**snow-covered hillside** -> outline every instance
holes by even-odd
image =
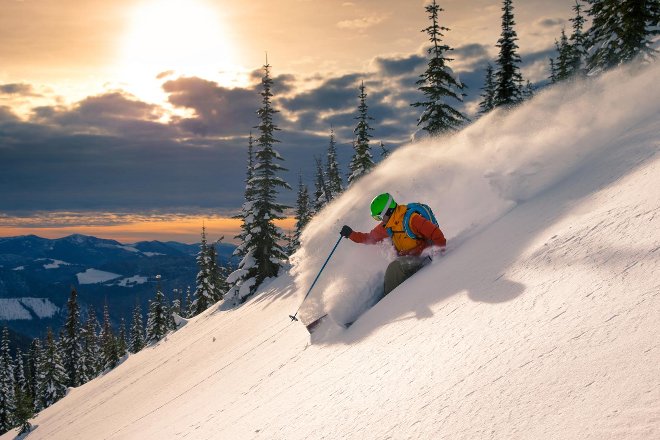
[[[660,156],[660,89],[656,85],[660,70],[657,65],[642,71],[619,70],[587,82],[568,84],[546,91],[510,114],[496,111],[455,136],[404,147],[319,215],[306,231],[294,270],[267,284],[255,298],[236,310],[222,311],[215,306],[160,343],[133,356],[112,372],[79,388],[37,416],[29,439],[443,439],[660,439]],[[334,243],[342,223],[366,231],[374,225],[367,212],[371,197],[388,190],[401,202],[424,201],[432,206],[449,240],[450,250],[367,312],[349,330],[322,335],[312,345],[303,325],[288,321]],[[325,309],[338,321],[350,320],[378,287],[391,252],[384,246],[362,246],[343,240],[300,315],[308,320]]]

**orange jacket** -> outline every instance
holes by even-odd
[[[446,246],[446,240],[442,232],[437,226],[420,215],[415,213],[410,217],[409,226],[414,234],[422,239],[416,240],[408,236],[403,226],[403,219],[408,206],[399,204],[386,223],[381,223],[368,233],[353,231],[349,237],[353,241],[357,243],[370,244],[375,244],[382,241],[390,236],[388,229],[392,232],[392,242],[399,255],[420,255],[424,249],[430,246],[437,246],[442,247]]]

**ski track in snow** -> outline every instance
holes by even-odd
[[[79,388],[37,416],[30,439],[436,439],[660,439],[660,273],[660,157],[658,153],[660,91],[653,87],[660,71],[657,65],[631,79],[623,69],[586,83],[562,86],[548,91],[508,115],[491,114],[455,137],[437,141],[443,148],[420,143],[402,149],[323,212],[306,231],[295,269],[263,286],[260,294],[234,311],[212,307],[161,342],[130,357],[115,370]],[[369,230],[368,200],[384,190],[392,190],[400,201],[430,201],[453,248],[365,313],[349,330],[321,335],[311,344],[303,325],[288,321],[335,241],[342,223]],[[328,309],[336,319],[353,315],[378,285],[391,254],[385,246],[360,246],[343,240],[301,316]],[[397,161],[407,171],[397,180],[391,175]],[[419,164],[421,151],[429,158]]]

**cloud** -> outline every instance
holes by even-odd
[[[8,84],[0,85],[0,94],[14,95],[31,96],[39,96],[34,91],[33,87],[29,84],[21,83],[14,83]]]
[[[565,19],[561,18],[553,18],[547,17],[549,18],[544,18],[539,20],[535,22],[535,24],[541,27],[550,28],[554,28],[563,25],[565,25],[566,21]]]
[[[185,77],[163,83],[163,90],[169,94],[168,100],[172,105],[189,109],[194,111],[194,117],[186,118],[177,118],[174,123],[186,132],[201,136],[215,135],[230,136],[247,135],[257,121],[256,111],[261,103],[256,90],[243,88],[229,88],[223,87],[214,82],[195,77]]]
[[[398,76],[408,74],[424,68],[427,61],[425,57],[417,54],[413,54],[408,56],[392,58],[384,57],[376,57],[374,61],[377,70],[382,74],[388,76]]]
[[[387,18],[383,14],[378,16],[372,16],[349,20],[344,20],[337,23],[337,27],[341,29],[362,31],[379,24],[383,22]]]

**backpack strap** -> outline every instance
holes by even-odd
[[[431,209],[428,205],[420,203],[409,203],[404,217],[403,224],[405,231],[410,238],[417,240],[421,240],[422,238],[417,236],[412,230],[409,225],[411,218],[413,214],[418,214],[427,220],[430,221],[437,226],[439,225]]]

